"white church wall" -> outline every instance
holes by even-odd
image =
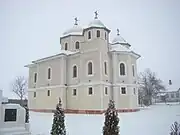
[[[61,83],[63,82],[61,78],[62,78],[61,75],[65,72],[63,71],[62,70],[62,69],[64,65],[62,65],[63,55],[62,57],[47,61],[43,62],[38,64],[38,75],[37,84],[37,88],[40,87],[45,87],[50,86],[63,84]],[[48,68],[52,69],[51,70],[51,76],[49,80],[48,78]]]
[[[34,81],[34,74],[37,73],[37,65],[33,65],[35,66],[29,68],[29,73],[28,86],[29,88],[33,88],[37,85],[36,84]]]
[[[103,109],[103,100],[102,98],[103,94],[103,90],[101,85],[83,85],[79,86],[75,86],[68,88],[68,96],[67,94],[68,102],[67,106],[68,108],[66,109],[70,109],[87,110],[99,110]],[[91,95],[88,94],[88,88],[91,87],[93,88],[93,94]],[[73,89],[76,89],[77,91],[77,95],[75,96],[73,96]]]
[[[51,87],[36,89],[36,97],[34,97],[34,93],[33,91],[29,91],[28,94],[28,100],[29,98],[30,102],[28,102],[29,108],[32,109],[55,109],[57,103],[59,99],[59,97],[60,97],[63,103],[63,107],[66,108],[66,87],[54,86]],[[49,91],[49,96],[48,93],[48,89]]]

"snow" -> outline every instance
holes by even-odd
[[[158,93],[157,96],[164,96],[168,93]]]
[[[111,45],[110,51],[117,51],[128,52],[132,52],[132,50],[124,46],[119,44],[114,44],[116,45]]]
[[[175,122],[173,121],[179,121],[180,123],[180,104],[164,105],[166,104],[158,104],[149,107],[138,112],[128,113],[119,113],[120,123],[120,134],[123,135],[142,135],[146,134],[147,135],[165,135],[169,134],[171,124]],[[92,115],[72,114],[66,114],[65,121],[66,119],[66,126],[67,134],[70,135],[98,135],[102,134],[102,129],[104,121],[104,115]],[[51,113],[40,113],[30,112],[30,125],[32,133],[32,135],[49,135],[52,126],[53,114]]]
[[[78,25],[74,25],[74,26],[63,33],[63,38],[64,36],[73,35],[82,35],[83,31],[83,28],[82,27]]]

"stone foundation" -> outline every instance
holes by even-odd
[[[67,109],[66,108],[65,113],[72,114],[102,114],[106,111],[104,110],[77,110],[71,109]],[[47,113],[51,113],[55,111],[56,110],[48,109],[30,109],[30,111],[39,112]],[[116,110],[120,113],[135,112],[139,111],[141,109],[118,109]]]

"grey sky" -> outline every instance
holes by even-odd
[[[0,73],[1,77],[0,82],[0,89],[3,89],[5,97],[6,96],[12,97],[13,96],[10,90],[10,84],[17,75],[21,75],[28,76],[28,69],[24,68],[24,65],[29,64],[32,60],[58,53],[60,49],[59,38],[65,30],[73,26],[74,21],[74,17],[79,17],[79,25],[86,25],[94,18],[94,11],[98,10],[99,14],[99,18],[106,26],[112,30],[110,35],[112,39],[116,34],[116,29],[120,28],[120,34],[131,44],[133,49],[142,56],[138,63],[139,71],[142,71],[146,68],[150,68],[157,73],[160,78],[167,82],[170,78],[176,87],[180,87],[180,60],[177,58],[180,58],[180,11],[180,1],[178,0],[131,0],[91,0],[87,1],[83,0],[0,0]]]

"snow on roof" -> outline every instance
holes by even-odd
[[[118,44],[114,45],[111,45],[110,50],[111,51],[119,51],[128,52],[132,52],[132,50],[122,45]]]
[[[101,27],[105,28],[105,26],[99,19],[95,19],[89,23],[88,27]]]
[[[163,92],[165,93],[158,93],[157,96],[164,96],[168,93]]]
[[[168,85],[166,88],[166,92],[176,92],[180,89],[178,88],[176,88],[176,87],[172,85]]]
[[[122,43],[127,44],[126,40],[121,36],[120,35],[119,33],[112,41],[113,44],[121,43],[120,44]]]
[[[82,27],[78,25],[74,25],[74,26],[63,33],[63,38],[64,36],[73,35],[82,35],[83,31],[83,28]]]
[[[30,67],[37,63],[49,60],[61,57],[64,55],[68,55],[66,56],[78,53],[78,51],[76,52],[74,52],[66,50],[61,50],[60,53],[47,57],[42,58],[31,62],[33,63],[31,64],[25,65],[25,67]]]

